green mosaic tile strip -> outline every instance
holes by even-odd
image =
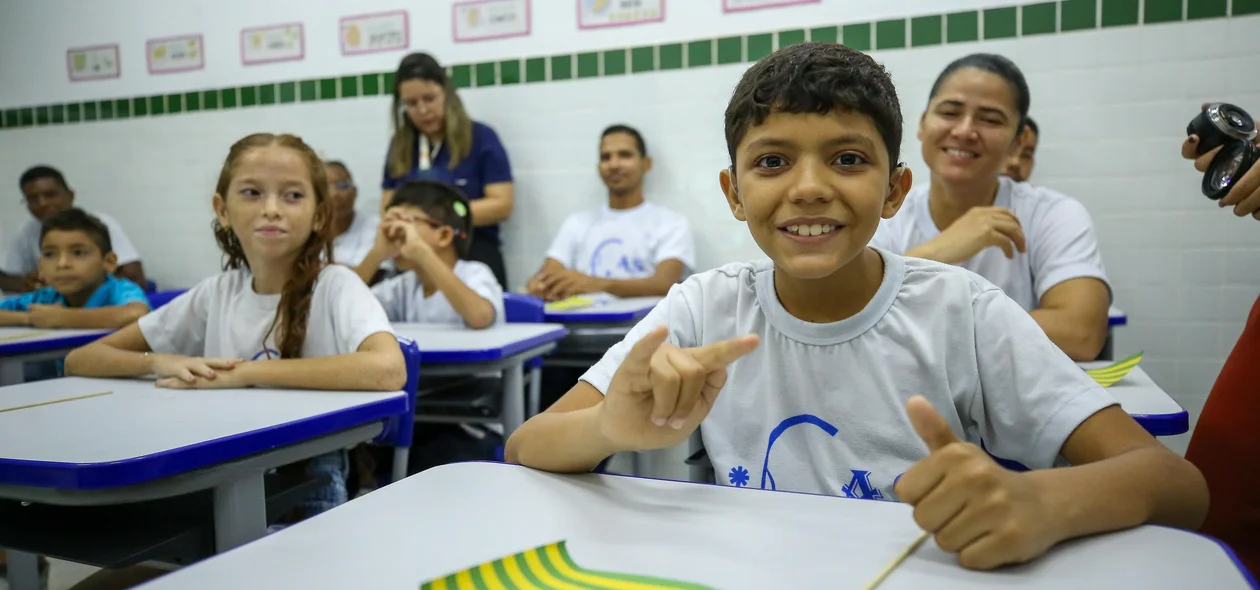
[[[943,19],[940,14],[931,16],[917,17],[910,19],[911,34],[910,39],[912,47],[917,47],[933,45],[940,45],[943,40]]]
[[[1125,26],[1138,24],[1138,20],[1140,8],[1140,0],[1102,0],[1101,23],[1103,27]]]
[[[1078,30],[1085,30],[1097,28],[1097,0],[1064,0],[1060,6],[1060,29],[1064,32]]]
[[[842,27],[842,43],[850,48],[861,51],[869,51],[872,45],[871,40],[871,23],[861,23],[859,24],[847,24]]]
[[[755,62],[779,48],[807,41],[842,43],[860,51],[883,51],[1073,32],[1125,26],[1139,26],[1260,15],[1260,0],[1060,0],[939,14],[912,15],[874,22],[823,24],[807,28],[559,55],[517,58],[448,66],[448,75],[458,88],[542,83]],[[113,120],[364,97],[389,97],[393,94],[394,72],[380,72],[315,79],[287,81],[141,97],[100,99],[74,103],[11,107],[0,110],[0,131],[29,127]]]
[[[1145,0],[1143,15],[1143,24],[1151,24],[1175,22],[1181,22],[1184,17],[1182,0]],[[1223,17],[1226,7],[1226,2],[1221,0],[1221,14]]]
[[[979,14],[976,10],[967,12],[953,13],[946,15],[946,40],[949,43],[970,42],[979,41]]]
[[[1022,6],[1022,35],[1026,36],[1055,33],[1057,31],[1058,7],[1058,2],[1046,2]]]

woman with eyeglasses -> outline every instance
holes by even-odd
[[[457,188],[470,198],[474,228],[471,247],[466,259],[481,262],[490,267],[501,286],[507,288],[506,271],[500,247],[499,224],[510,217],[514,200],[514,187],[509,159],[495,131],[487,126],[470,118],[445,71],[432,56],[424,53],[413,53],[403,58],[395,74],[392,112],[394,131],[385,163],[381,207],[382,214],[392,198],[394,190],[411,180],[436,180]]]

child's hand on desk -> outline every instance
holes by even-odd
[[[600,291],[597,279],[574,270],[566,268],[552,272],[541,273],[530,282],[535,284],[537,291],[536,295],[548,301],[560,301],[576,295]],[[531,287],[531,292],[535,292],[535,287]]]
[[[178,355],[158,354],[154,355],[152,372],[159,378],[155,384],[159,387],[185,387],[196,386],[197,382],[203,381],[208,382],[219,381],[218,388],[236,387],[240,385],[222,385],[226,381],[233,381],[226,376],[235,368],[242,363],[244,359],[190,357]]]
[[[646,450],[673,446],[685,441],[710,411],[727,378],[726,366],[758,347],[759,339],[753,335],[721,341],[702,347],[681,349],[665,342],[669,331],[663,327],[658,327],[635,344],[612,378],[606,395],[599,407],[602,434],[617,448],[625,450]]]
[[[914,519],[919,526],[934,535],[937,544],[942,550],[958,554],[960,564],[970,569],[989,570],[1003,565],[1023,563],[1038,557],[1064,537],[1055,528],[1055,515],[1050,513],[1036,483],[1028,474],[1011,471],[1001,466],[978,446],[960,440],[926,399],[916,396],[907,403],[907,413],[917,433],[928,445],[930,455],[914,464],[896,483],[896,491],[902,501],[914,506]]]
[[[64,327],[66,322],[65,314],[66,308],[60,305],[32,304],[27,307],[29,315],[28,319],[30,326],[47,329],[54,329]]]

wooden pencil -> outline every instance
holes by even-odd
[[[87,394],[65,398],[29,404],[6,408],[0,408],[0,413],[8,412],[48,405],[102,396],[112,394],[113,391],[102,392]]]
[[[890,563],[869,583],[864,588],[864,590],[874,590],[907,558],[917,550],[931,534],[925,531],[911,544],[905,549]]]

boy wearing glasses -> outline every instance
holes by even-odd
[[[39,276],[39,264],[41,257],[41,230],[43,222],[62,212],[74,208],[75,192],[69,188],[62,174],[54,168],[40,165],[30,168],[20,176],[19,185],[24,197],[23,203],[32,215],[20,228],[13,239],[3,251],[3,259],[0,265],[0,291],[15,293],[33,291],[45,285]],[[108,215],[93,213],[108,229],[117,265],[114,276],[127,279],[141,287],[147,285],[140,257],[118,222]]]
[[[474,329],[482,329],[504,322],[503,291],[491,269],[485,264],[464,259],[471,245],[473,228],[467,199],[455,188],[435,181],[413,181],[396,190],[376,233],[374,244],[356,269],[360,277],[368,282],[383,262],[393,259],[402,273],[375,285],[372,289],[392,322],[462,324]]]

